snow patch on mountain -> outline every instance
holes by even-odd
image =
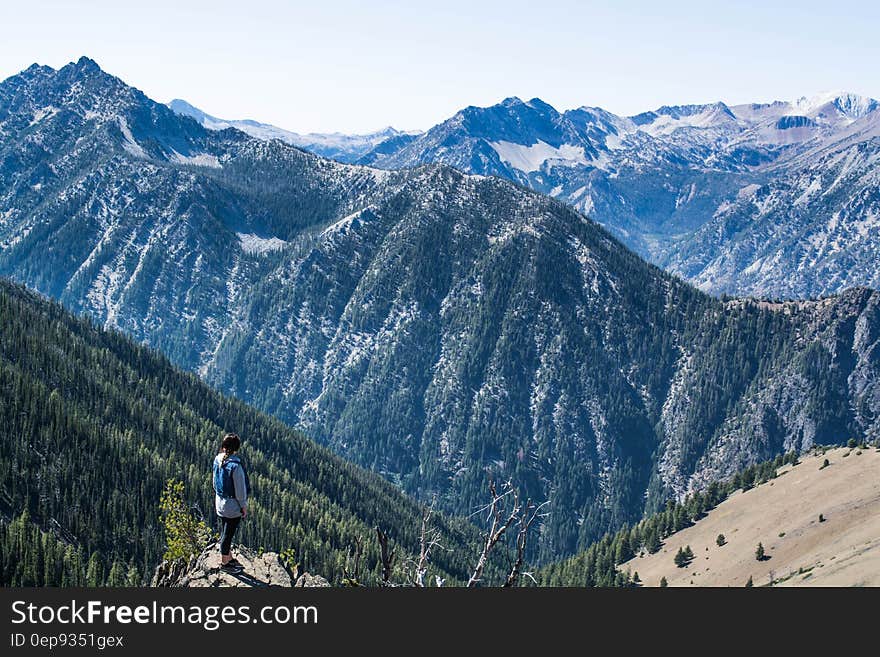
[[[281,250],[289,243],[276,237],[267,238],[261,237],[255,234],[241,233],[236,233],[240,243],[241,249],[248,254],[264,254],[268,252]]]
[[[30,126],[34,126],[35,125],[44,119],[55,115],[59,111],[57,107],[52,106],[48,106],[39,109],[35,111]]]
[[[605,147],[610,150],[620,150],[626,147],[623,140],[616,134],[610,133],[605,136]]]
[[[135,139],[129,127],[125,117],[118,117],[120,130],[122,133],[124,141],[123,144],[123,148],[132,155],[139,158],[148,159],[148,155]]]
[[[520,171],[528,173],[540,170],[546,161],[556,165],[564,166],[587,165],[590,161],[586,158],[583,146],[576,146],[569,144],[563,144],[558,148],[538,139],[536,144],[526,145],[506,141],[488,142],[491,147],[496,151],[501,159]]]
[[[346,216],[330,225],[321,232],[322,237],[330,236],[338,234],[345,234],[351,226],[356,227],[358,221],[366,219],[365,214],[371,208],[364,208]]]
[[[172,152],[168,160],[184,165],[197,166],[213,168],[222,168],[221,164],[216,156],[208,153],[199,153],[191,155],[184,155],[172,149]]]

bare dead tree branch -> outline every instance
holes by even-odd
[[[380,547],[380,552],[382,567],[382,586],[390,586],[394,560],[396,555],[396,547],[389,550],[388,537],[378,526],[375,528]]]
[[[537,517],[539,517],[540,511],[548,502],[535,506],[529,500],[526,504],[525,508],[519,518],[518,527],[518,531],[516,539],[516,553],[517,555],[506,580],[503,586],[508,587],[518,586],[522,575],[521,570],[523,566],[528,537],[529,529]],[[527,574],[533,581],[534,579],[531,574]]]
[[[518,519],[521,509],[518,494],[508,481],[504,486],[504,492],[498,493],[494,481],[489,481],[489,490],[491,497],[491,502],[481,510],[488,511],[487,521],[489,525],[489,531],[485,534],[486,540],[473,572],[468,581],[467,587],[472,588],[479,583],[491,552],[506,532]],[[509,514],[505,513],[505,505],[503,501],[508,494],[512,494],[513,498],[512,509]]]
[[[429,562],[431,550],[436,547],[443,547],[440,541],[441,537],[441,533],[438,528],[430,526],[430,520],[434,510],[436,498],[433,498],[430,507],[426,508],[423,514],[420,535],[420,552],[418,561],[416,565],[414,581],[416,587],[425,587],[424,579],[427,573],[427,567]]]
[[[472,518],[481,514],[492,510],[495,504],[504,498],[511,495],[515,495],[514,489],[510,486],[510,482],[508,482],[504,485],[505,491],[496,497],[494,494],[492,500],[484,506],[479,508],[468,516],[468,518]],[[490,492],[492,489],[494,483],[490,482]]]
[[[538,585],[538,581],[531,572],[524,572],[523,571],[522,576],[527,578],[532,581],[533,584]]]

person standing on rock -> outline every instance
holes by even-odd
[[[230,433],[224,436],[220,450],[213,462],[213,483],[215,491],[215,509],[221,524],[220,544],[221,562],[220,570],[232,574],[237,574],[243,572],[243,566],[236,560],[232,558],[231,551],[232,540],[240,522],[247,514],[249,482],[246,470],[238,453],[241,443],[238,434]]]

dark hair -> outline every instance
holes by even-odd
[[[221,451],[224,452],[224,460],[232,454],[240,449],[241,442],[239,436],[234,433],[227,433],[224,437],[221,443]]]

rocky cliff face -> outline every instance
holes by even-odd
[[[880,156],[880,115],[873,120],[873,137],[860,135],[815,148],[779,167],[767,183],[745,187],[731,200],[718,206],[708,221],[693,234],[678,242],[659,262],[668,269],[687,278],[703,289],[715,293],[771,295],[787,298],[814,296],[836,292],[854,284],[880,287]]]
[[[216,545],[211,545],[200,554],[188,560],[164,561],[157,567],[150,584],[154,587],[330,587],[329,583],[323,577],[289,570],[277,553],[271,552],[259,553],[247,547],[235,546],[233,555],[245,567],[241,574],[231,575],[220,570],[220,556]]]
[[[765,369],[758,382],[744,389],[735,409],[716,428],[706,448],[690,468],[683,465],[677,445],[694,445],[693,437],[683,435],[675,430],[666,432],[667,440],[658,466],[665,482],[680,494],[703,487],[711,481],[729,477],[754,461],[747,455],[762,454],[769,458],[776,453],[809,450],[813,445],[845,443],[850,436],[859,436],[868,442],[880,442],[880,425],[876,420],[880,411],[880,391],[874,383],[880,376],[880,294],[866,289],[854,289],[840,296],[815,301],[758,304],[783,319],[777,330],[790,332],[792,346],[781,352],[773,366]],[[686,400],[678,391],[667,400],[672,404]],[[728,301],[728,307],[742,306],[746,301]],[[683,477],[682,473],[689,470],[691,474]]]

